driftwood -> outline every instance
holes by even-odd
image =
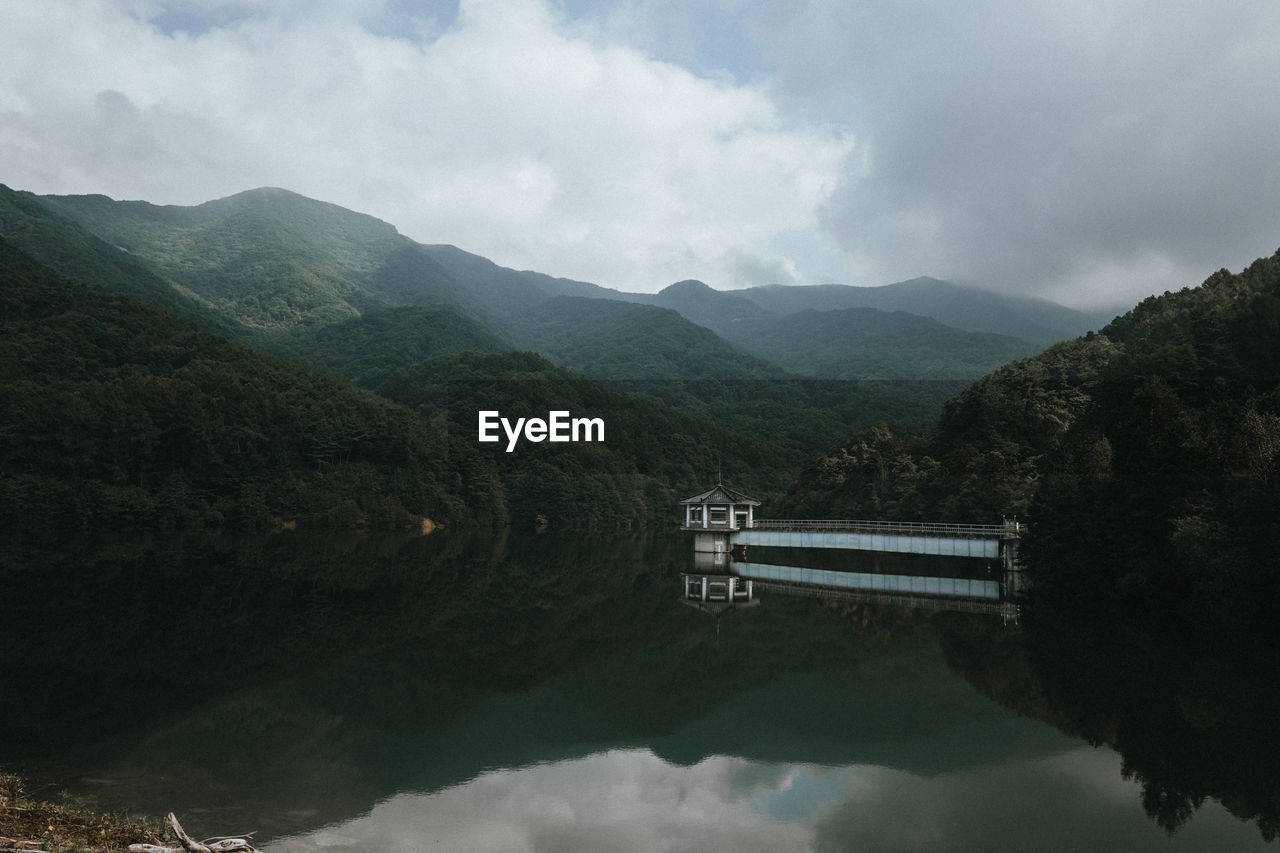
[[[38,842],[20,840],[4,837],[0,837],[0,853],[47,853],[34,845]]]
[[[134,844],[129,846],[130,853],[259,853],[248,841],[253,832],[244,836],[211,838],[202,842],[193,840],[186,834],[174,813],[170,812],[165,819],[166,826],[178,840],[182,847],[170,847],[147,844]]]

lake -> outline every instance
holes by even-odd
[[[1271,849],[1280,814],[1280,692],[1275,669],[1176,645],[1127,628],[1031,614],[1018,626],[988,614],[942,612],[758,591],[759,605],[712,616],[681,604],[682,574],[694,565],[691,542],[679,534],[458,534],[442,530],[426,537],[306,534],[15,539],[3,558],[5,640],[0,662],[0,767],[20,772],[47,798],[64,790],[101,808],[161,815],[173,809],[197,838],[257,831],[258,846],[272,853],[445,850],[1196,851]]]

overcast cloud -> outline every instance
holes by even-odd
[[[19,189],[192,204],[259,186],[279,186],[380,217],[420,242],[449,242],[507,265],[647,292],[691,276],[722,289],[774,282],[880,284],[924,274],[1053,298],[1075,306],[1122,305],[1273,253],[1280,240],[1280,5],[1271,0],[1216,4],[1165,2],[854,2],[850,0],[634,0],[604,4],[578,0],[348,0],[314,3],[297,0],[0,0],[0,181]]]

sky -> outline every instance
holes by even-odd
[[[450,243],[505,265],[645,293],[691,277],[723,290],[773,283],[879,285],[926,275],[1090,309],[1124,308],[1153,293],[1195,285],[1221,267],[1235,271],[1280,247],[1280,2],[1260,0],[1215,4],[1182,0],[974,0],[963,4],[897,0],[232,0],[0,0],[0,183],[43,194],[95,193],[162,204],[196,204],[260,186],[281,187],[384,219],[420,243]]]

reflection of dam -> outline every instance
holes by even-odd
[[[739,577],[760,581],[823,587],[892,595],[909,595],[993,601],[999,601],[1001,597],[1001,582],[994,580],[940,577],[925,577],[909,575],[815,569],[744,562],[735,562],[730,565]]]
[[[1006,623],[1018,621],[1022,589],[1022,575],[1016,566],[1005,566],[1001,578],[950,577],[877,571],[858,571],[802,567],[733,559],[729,554],[695,553],[694,569],[682,573],[682,601],[711,614],[719,615],[740,607],[758,605],[757,593],[761,590],[786,594],[863,602],[936,611],[951,611],[1000,615]]]
[[[721,560],[719,566],[707,565],[683,574],[683,600],[698,609],[717,614],[740,607],[759,605],[756,595],[760,590],[841,600],[860,601],[897,607],[1000,615],[1007,623],[1019,620],[1020,572],[1007,572],[1002,580],[944,577],[821,569]]]
[[[694,533],[694,551],[709,553],[728,553],[731,549],[753,546],[846,550],[991,559],[1000,559],[1011,569],[1017,562],[1017,548],[1024,529],[1017,521],[1007,520],[1000,524],[968,524],[863,520],[799,519],[760,519],[755,516],[758,500],[718,483],[713,489],[683,500],[685,516],[681,529]]]
[[[1020,617],[1020,572],[1006,572],[1003,580],[939,577],[816,569],[745,562],[732,562],[729,567],[755,589],[841,600],[856,601],[916,609],[1000,615],[1006,623],[1016,623]]]

